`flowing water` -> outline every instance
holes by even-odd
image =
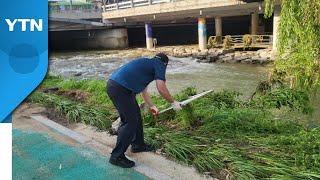
[[[253,92],[258,82],[267,78],[268,67],[254,65],[232,64],[214,64],[200,63],[196,62],[196,59],[188,58],[178,58],[170,57],[170,61],[167,70],[167,83],[170,91],[175,93],[187,87],[193,86],[201,91],[210,89],[219,90],[226,89],[239,91],[248,97]],[[116,54],[85,52],[81,53],[67,53],[51,54],[50,59],[50,73],[63,76],[81,79],[84,78],[90,78],[107,79],[110,74],[122,65],[130,61],[133,57],[123,56]],[[150,91],[154,93],[157,91],[153,82],[150,86]]]

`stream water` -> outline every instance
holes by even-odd
[[[167,82],[169,90],[174,93],[178,92],[182,89],[192,86],[196,87],[199,91],[211,89],[217,90],[227,89],[241,91],[245,96],[249,96],[254,90],[259,81],[266,79],[268,70],[268,68],[263,66],[236,64],[216,64],[198,63],[195,59],[189,58],[178,58],[170,57],[170,60],[167,71]],[[81,79],[84,78],[90,78],[107,79],[111,73],[122,65],[130,61],[133,57],[121,56],[121,54],[115,54],[88,52],[81,53],[77,52],[78,53],[67,53],[51,54],[50,59],[50,73],[63,76],[64,77],[69,77]],[[152,83],[149,88],[153,94],[156,90],[154,83]]]

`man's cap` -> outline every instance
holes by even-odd
[[[155,56],[155,58],[157,58],[164,62],[166,65],[168,63],[169,59],[167,55],[163,53],[157,53]]]

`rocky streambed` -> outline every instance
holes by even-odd
[[[195,59],[199,62],[208,63],[233,63],[254,64],[267,64],[274,61],[272,54],[272,50],[270,48],[266,49],[262,49],[254,51],[252,50],[248,51],[232,49],[213,48],[201,51],[199,50],[197,46],[170,46],[166,47],[159,47],[150,51],[159,51],[164,52],[171,56],[176,57],[191,57]]]

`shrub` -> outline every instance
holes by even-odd
[[[253,39],[251,35],[247,34],[245,35],[244,35],[242,39],[244,44],[244,49],[249,48],[253,42]]]
[[[37,93],[33,93],[29,98],[29,102],[30,101],[34,103],[38,103],[44,105],[45,107],[52,108],[58,113],[65,116],[69,122],[83,122],[83,123],[95,126],[102,130],[108,130],[111,126],[111,113],[104,108],[100,109],[101,108],[95,108],[90,106],[82,105],[81,103],[77,103],[73,101],[57,96],[58,95],[40,93],[36,92]]]
[[[222,43],[222,36],[213,36],[215,37],[211,36],[210,36],[208,40],[207,46],[209,47],[207,48],[213,48],[217,47],[217,45]]]
[[[223,48],[226,49],[230,49],[232,46],[232,39],[230,35],[227,36],[226,35],[223,41]]]
[[[230,108],[235,108],[240,106],[241,104],[241,102],[239,98],[240,93],[239,93],[235,91],[229,91],[223,90],[223,91],[212,94],[208,96],[208,99],[210,99],[208,103],[212,104],[214,106],[219,109]]]
[[[255,106],[265,109],[268,108],[276,108],[280,109],[282,107],[286,106],[293,110],[297,110],[302,112],[306,114],[310,114],[313,110],[312,105],[311,107],[309,96],[307,91],[288,88],[289,87],[282,87],[273,90],[267,93],[263,96],[258,97],[254,99],[251,103]]]

